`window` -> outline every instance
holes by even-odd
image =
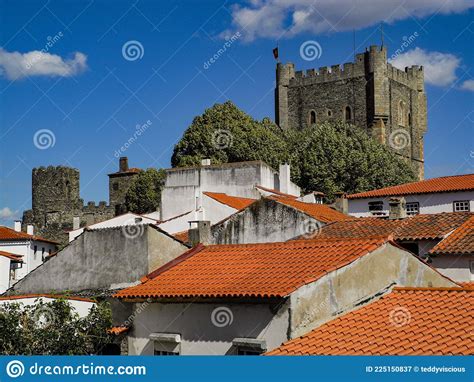
[[[401,126],[405,126],[406,124],[405,116],[406,114],[405,107],[405,103],[402,101],[400,101],[398,105],[398,124]]]
[[[352,119],[352,111],[350,107],[346,105],[344,113],[345,119],[346,122],[350,122]]]
[[[119,184],[118,183],[114,183],[113,186],[113,190],[116,191],[119,189]]]
[[[34,260],[36,260],[37,256],[37,247],[35,244],[34,249]]]
[[[331,110],[327,110],[327,116],[331,117],[332,115],[332,111]]]
[[[469,212],[470,210],[470,202],[467,200],[463,201],[455,201],[453,204],[453,211],[456,212]]]
[[[243,347],[238,347],[237,351],[237,355],[251,355],[253,356],[262,354],[262,351],[255,349]]]
[[[316,113],[313,109],[311,112],[310,110],[309,117],[309,125],[312,125],[316,123]]]
[[[154,353],[154,355],[157,356],[177,356],[180,354],[177,352],[161,350],[156,350],[155,348]]]
[[[419,202],[408,202],[410,203],[406,203],[406,209],[407,215],[415,215],[419,214]]]
[[[374,215],[378,216],[382,216],[386,214],[384,213],[383,208],[383,201],[374,201],[368,203],[369,211],[370,212]]]
[[[412,120],[411,113],[408,113],[408,126],[412,126]]]

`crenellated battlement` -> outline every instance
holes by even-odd
[[[317,69],[308,69],[305,71],[294,71],[294,77],[290,78],[289,85],[292,86],[297,86],[343,80],[364,76],[365,75],[364,64],[358,63],[344,63],[341,67],[341,65],[324,66]]]

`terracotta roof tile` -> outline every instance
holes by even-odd
[[[268,355],[470,355],[474,354],[474,337],[471,332],[474,322],[474,290],[447,288],[432,289],[428,288],[395,288],[393,292],[366,306],[348,313],[325,324],[305,335],[290,341],[268,353]]]
[[[184,243],[188,242],[189,240],[189,230],[185,230],[174,234],[173,235],[176,239]]]
[[[435,178],[390,187],[349,195],[347,197],[348,199],[369,198],[373,197],[394,196],[398,196],[414,194],[421,194],[432,193],[449,192],[474,190],[474,174],[465,174],[467,175],[450,176]]]
[[[15,261],[19,261],[22,262],[22,256],[20,255],[14,254],[9,252],[1,251],[0,252],[0,256],[2,256],[10,259]]]
[[[412,216],[405,219],[392,220],[372,217],[368,218],[354,218],[351,220],[336,222],[322,227],[318,237],[325,238],[340,238],[363,237],[376,235],[393,236],[393,240],[411,240],[434,239],[442,239],[448,234],[474,216],[474,213],[466,212],[457,212],[455,213],[425,214]]]
[[[114,326],[108,330],[108,333],[115,335],[120,335],[120,334],[128,332],[130,329],[129,327],[125,326]]]
[[[462,224],[462,225],[457,228],[446,238],[437,244],[429,253],[435,255],[450,254],[457,255],[470,254],[474,254],[474,216],[473,216]]]
[[[372,238],[341,240],[298,240],[281,243],[197,246],[158,270],[143,279],[143,284],[122,290],[114,296],[120,298],[169,298],[180,297],[184,298],[195,297],[253,297],[257,298],[274,297],[284,297],[303,285],[316,280],[329,272],[342,267],[364,255],[386,242],[384,238]]]
[[[58,244],[58,243],[48,239],[43,238],[39,236],[34,235],[30,235],[24,232],[19,232],[12,229],[4,226],[0,226],[0,241],[15,240],[21,240],[19,241],[28,240],[32,240],[45,242],[54,244]]]
[[[354,217],[347,215],[335,210],[328,206],[323,204],[312,203],[308,203],[296,200],[291,198],[274,196],[270,196],[269,199],[272,199],[278,202],[292,207],[300,211],[305,213],[321,222],[326,223],[348,220],[354,220]]]
[[[245,208],[256,201],[256,199],[247,198],[231,196],[224,193],[206,192],[202,192],[207,196],[221,203],[238,210]]]

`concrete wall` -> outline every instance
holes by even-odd
[[[161,195],[162,220],[194,210],[198,208],[197,199],[202,199],[202,192],[220,192],[230,195],[257,199],[260,195],[254,185],[259,185],[269,188],[279,190],[279,176],[277,172],[261,161],[234,163],[186,168],[177,168],[167,170],[166,182]],[[291,183],[290,190],[297,192],[299,197],[299,188]]]
[[[453,202],[456,201],[470,200],[470,211],[474,211],[474,191],[469,191],[467,192],[460,192],[440,193],[413,195],[407,195],[405,198],[407,203],[414,202],[419,202],[421,214],[431,214],[443,212],[453,212]],[[368,203],[374,201],[383,201],[384,205],[383,212],[388,215],[389,208],[388,204],[390,197],[374,197],[376,198],[353,199],[348,199],[349,213],[350,215],[358,217],[363,217],[374,216],[369,212]]]
[[[376,293],[393,284],[400,286],[421,287],[450,287],[456,285],[409,253],[390,244],[386,244],[376,250],[362,257],[345,267],[339,269],[310,284],[300,288],[290,296],[291,312],[290,338],[294,338],[304,334],[344,312],[354,309],[357,304],[367,299],[371,299]]]
[[[469,282],[474,281],[474,255],[440,255],[432,258],[433,261],[431,265],[435,267],[439,271],[443,274],[458,282]]]
[[[133,329],[128,338],[130,355],[153,355],[155,342],[149,339],[149,335],[154,332],[180,334],[182,339],[180,347],[180,355],[216,355],[235,354],[236,350],[232,345],[232,339],[237,338],[256,338],[265,340],[268,349],[273,349],[288,339],[287,332],[289,319],[287,306],[283,305],[275,312],[268,303],[179,303],[167,304],[146,302],[134,304],[135,315],[134,313]],[[212,319],[220,312],[228,321],[217,321]],[[213,322],[227,322],[230,324],[223,326],[216,326]]]
[[[211,228],[211,235],[215,244],[239,244],[252,243],[275,242],[285,241],[312,231],[323,224],[313,218],[293,208],[269,199],[262,199],[240,212],[235,214],[228,219],[216,225]]]
[[[16,284],[10,289],[8,293],[49,293],[56,291],[106,290],[119,288],[135,283],[143,276],[170,259],[184,252],[187,248],[151,226],[141,225],[86,231],[56,255]]]
[[[0,306],[5,304],[18,303],[27,306],[35,305],[40,298],[43,302],[43,303],[47,303],[51,302],[55,300],[54,298],[37,296],[20,298],[8,299],[0,299]],[[71,299],[66,299],[72,307],[78,314],[80,317],[84,317],[88,315],[91,308],[95,303],[91,301],[87,301]]]

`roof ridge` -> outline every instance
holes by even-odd
[[[393,292],[401,292],[418,291],[422,292],[435,291],[470,291],[474,292],[474,289],[470,289],[462,287],[463,286],[455,287],[407,287],[397,286],[393,288]]]

